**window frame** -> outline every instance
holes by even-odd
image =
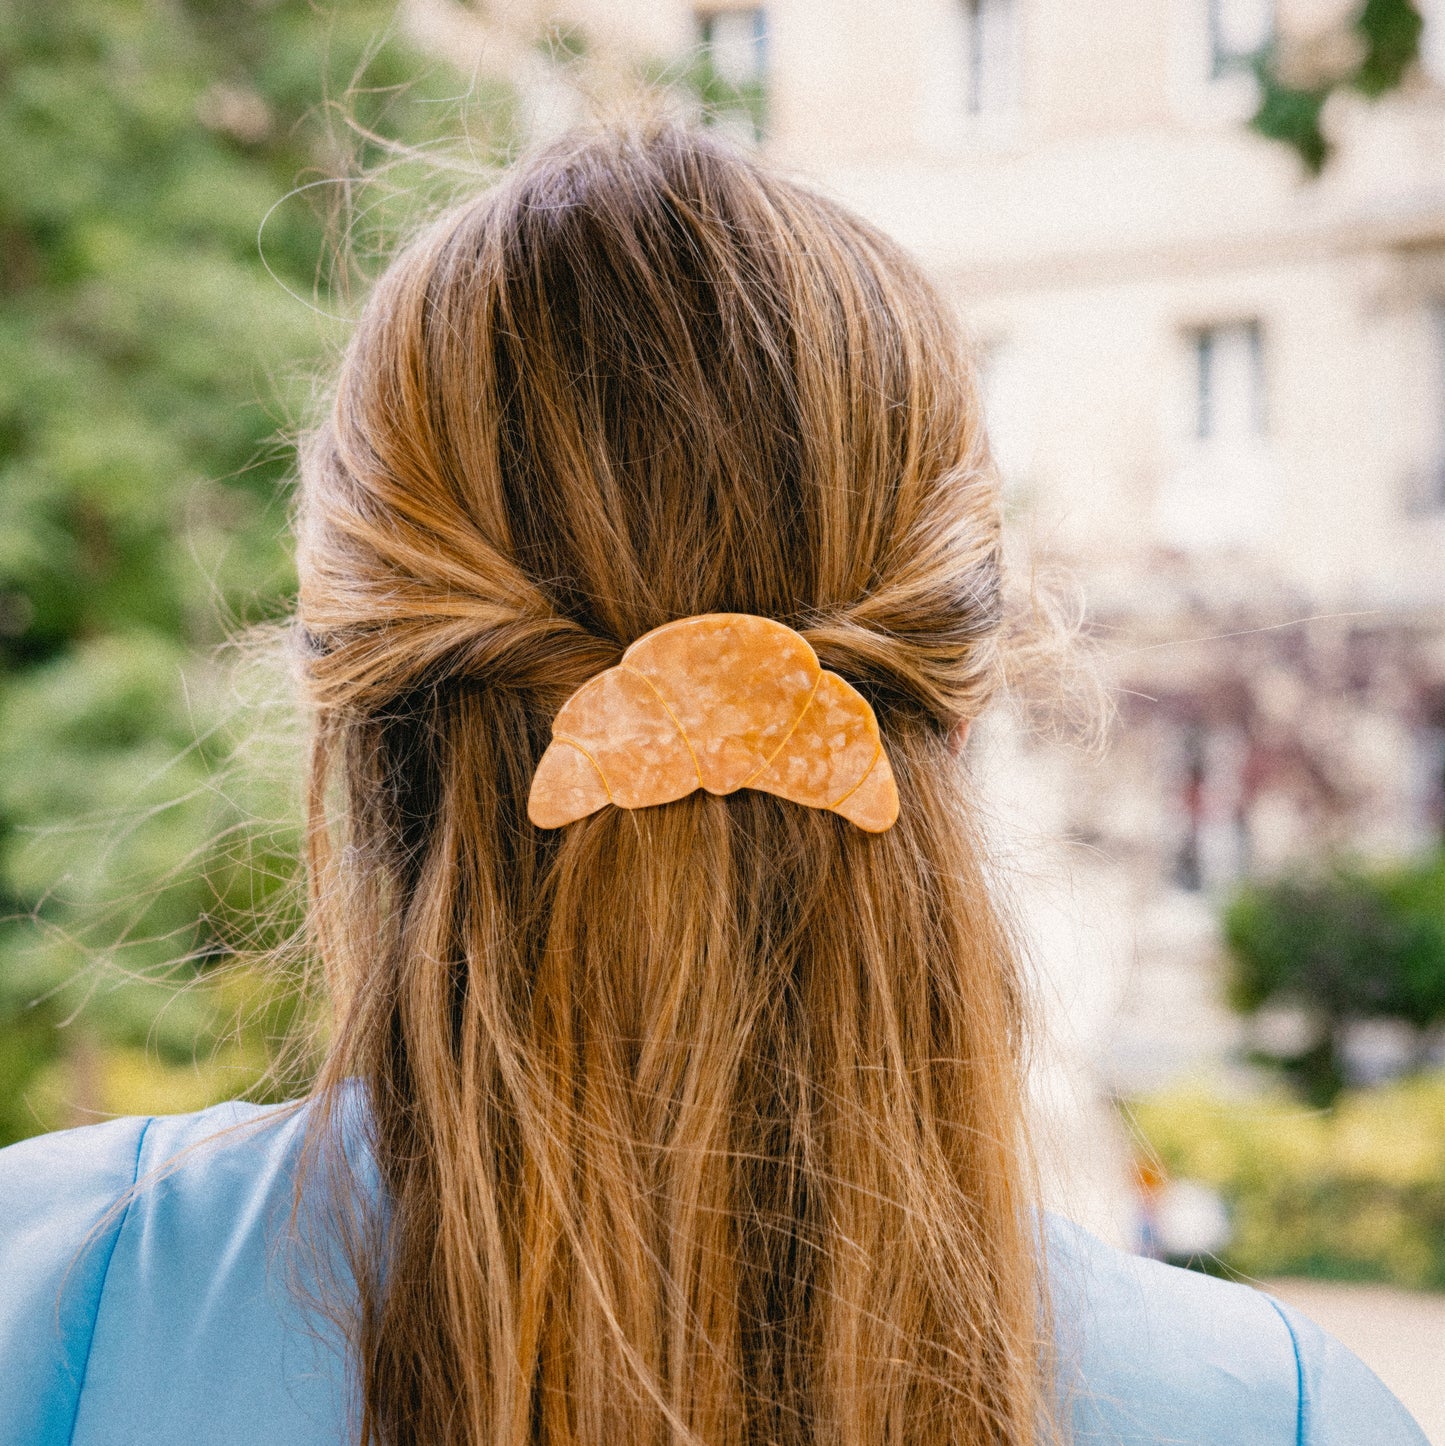
[[[1256,57],[1273,45],[1278,35],[1279,19],[1277,0],[1256,0],[1267,7],[1268,17],[1263,36],[1253,48],[1239,51],[1227,45],[1223,24],[1223,8],[1230,0],[1205,0],[1205,26],[1208,50],[1208,81],[1219,82],[1252,69],[1252,63]]]
[[[1192,354],[1193,410],[1192,440],[1198,445],[1207,446],[1247,439],[1262,443],[1270,434],[1269,384],[1263,321],[1257,314],[1195,325],[1188,330]],[[1218,384],[1220,375],[1221,340],[1232,334],[1243,335],[1247,372],[1248,418],[1244,425],[1227,429],[1221,428],[1218,400],[1222,394]]]
[[[971,130],[982,130],[1006,124],[1016,119],[1023,106],[1022,0],[950,0],[956,10],[963,52],[961,58],[963,87],[960,99],[964,123]],[[986,38],[987,11],[994,6],[1007,12],[1005,46],[989,45]],[[989,86],[987,74],[990,64],[1006,66],[1006,72],[993,86]],[[989,103],[989,95],[994,89],[1002,92],[1002,100]]]
[[[766,139],[768,115],[770,44],[771,30],[767,4],[752,3],[714,3],[696,5],[692,12],[697,62],[696,84],[702,104],[702,124],[739,130],[738,121],[744,119],[746,132],[738,138],[758,143]],[[751,16],[753,23],[748,45],[756,60],[753,74],[739,80],[720,73],[713,58],[718,48],[711,32],[717,22],[743,16]]]

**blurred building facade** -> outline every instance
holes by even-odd
[[[1338,43],[1355,7],[1332,0],[1137,0],[1101,8],[1046,0],[920,0],[885,7],[778,0],[767,11],[744,6],[767,93],[763,142],[788,163],[816,175],[916,250],[955,296],[979,343],[990,422],[1020,556],[1027,541],[1073,565],[1112,667],[1122,714],[1105,759],[1095,764],[1016,736],[993,739],[997,774],[1041,832],[1079,841],[1069,871],[1097,964],[1078,998],[1105,1009],[1115,980],[1107,1069],[1124,1089],[1166,1078],[1191,1052],[1225,1052],[1237,1029],[1217,1006],[1217,901],[1235,882],[1346,852],[1396,859],[1439,845],[1445,824],[1445,85],[1445,5],[1428,16],[1423,63],[1399,92],[1377,103],[1338,94],[1324,117],[1336,150],[1320,178],[1308,177],[1295,153],[1246,129],[1257,91],[1243,59],[1270,40],[1304,60]]]
[[[483,66],[516,54],[516,38],[563,28],[590,53],[677,80],[702,62],[736,102],[721,122],[869,215],[921,257],[958,303],[976,338],[1017,562],[1031,551],[1063,558],[1079,578],[1118,690],[1122,716],[1104,758],[1089,761],[998,726],[979,738],[992,777],[1027,831],[1078,842],[1061,875],[1074,904],[1043,905],[1091,973],[1065,1004],[1105,1019],[1121,1088],[1167,1073],[1188,1049],[1223,1051],[1235,1036],[1216,999],[1217,899],[1237,881],[1346,851],[1397,859],[1437,846],[1445,829],[1445,0],[1428,4],[1422,62],[1397,92],[1377,102],[1339,93],[1324,114],[1336,150],[1321,177],[1309,178],[1293,152],[1246,129],[1256,96],[1246,57],[1271,40],[1309,64],[1342,45],[1354,5],[1343,0],[1128,0],[1102,7],[1057,0],[570,0],[463,11],[440,0],[413,0],[412,22]],[[565,76],[529,58],[533,121],[541,130],[573,119]]]

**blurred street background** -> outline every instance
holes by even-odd
[[[1048,700],[1024,695],[987,715],[971,741],[1005,887],[1016,897],[1037,967],[1045,1041],[1036,1072],[1042,1162],[1053,1202],[1119,1244],[1270,1287],[1353,1346],[1445,1441],[1445,0],[889,0],[557,0],[166,0],[11,0],[0,12],[0,1142],[113,1114],[185,1110],[240,1093],[281,1099],[305,1087],[321,1011],[302,956],[285,945],[298,919],[296,740],[284,660],[264,630],[288,608],[291,448],[369,281],[418,217],[574,122],[646,101],[716,127],[846,200],[915,250],[958,306],[974,340],[1008,516],[1008,562],[1020,579],[1067,569],[1092,655],[1118,706],[1100,747],[1039,723]]]

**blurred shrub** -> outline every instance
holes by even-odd
[[[1300,1275],[1389,1282],[1412,1288],[1445,1290],[1445,1074],[1433,1073],[1369,1089],[1345,1090],[1331,1111],[1310,1111],[1283,1094],[1245,1101],[1225,1100],[1198,1087],[1186,1087],[1131,1103],[1126,1111],[1146,1146],[1173,1176],[1202,1181],[1218,1190],[1231,1208],[1232,1238],[1219,1256],[1223,1266],[1250,1275]]]
[[[1231,960],[1226,994],[1232,1007],[1249,1014],[1267,1005],[1292,1005],[1303,1011],[1313,1027],[1314,1038],[1301,1052],[1275,1061],[1315,1105],[1330,1105],[1346,1081],[1343,1057],[1345,1031],[1357,1020],[1386,1018],[1401,1021],[1422,1033],[1445,1018],[1445,854],[1426,865],[1367,870],[1338,866],[1321,875],[1246,886],[1225,910],[1224,933]]]

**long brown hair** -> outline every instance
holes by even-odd
[[[1049,1413],[1037,1221],[1021,1135],[1022,1002],[1016,944],[991,894],[968,782],[949,735],[983,707],[999,675],[1002,626],[999,503],[967,353],[947,307],[900,249],[850,212],[711,138],[656,124],[568,137],[426,231],[383,275],[348,350],[333,412],[303,455],[300,617],[314,730],[310,794],[311,921],[337,1010],[313,1125],[354,1274],[352,1327],[364,1442],[574,1446],[912,1446],[1035,1442]],[[875,706],[902,797],[900,821],[883,836],[752,790],[598,814],[552,833],[528,824],[526,794],[559,704],[651,627],[711,610],[755,613],[791,624]],[[382,1199],[336,1142],[337,1099],[362,1086]]]

